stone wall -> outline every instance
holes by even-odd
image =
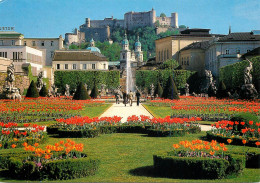
[[[18,74],[15,74],[15,81],[14,86],[20,89],[20,93],[23,94],[23,93],[26,88],[27,90],[30,84],[29,77],[27,76],[22,75]],[[5,81],[7,74],[5,73],[0,73],[0,91],[2,94],[3,88],[4,84],[5,86]]]

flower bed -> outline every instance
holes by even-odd
[[[21,130],[17,127],[18,123],[10,123],[10,122],[5,124],[2,122],[0,122],[0,149],[5,149],[9,148],[22,147],[22,144],[25,142],[32,145],[33,144],[37,142],[37,143],[41,143],[45,141],[47,137],[46,133],[44,131],[45,127],[43,126],[38,125],[34,124],[35,125],[28,124],[24,124],[24,128]]]
[[[244,145],[251,146],[255,147],[260,145],[260,139],[259,141],[260,135],[260,130],[259,125],[260,127],[260,122],[249,121],[248,123],[249,127],[244,127],[246,123],[247,122],[245,122],[222,120],[223,121],[219,121],[214,124],[212,124],[212,130],[207,132],[207,137],[210,141],[211,140],[213,139],[219,141],[217,142],[228,143],[234,145]]]
[[[159,153],[161,154],[154,155],[154,168],[156,172],[160,175],[175,178],[183,178],[216,179],[223,178],[229,175],[233,174],[238,175],[245,167],[245,158],[243,155],[233,154],[228,153],[225,144],[219,144],[215,141],[210,142],[199,140],[194,140],[192,141],[181,141],[177,144],[173,144],[174,150],[169,152]]]
[[[33,146],[29,145],[27,143],[23,143],[25,151],[29,153],[25,153],[19,156],[13,156],[8,159],[8,171],[10,176],[15,176],[15,178],[30,180],[60,180],[77,178],[84,177],[88,175],[93,175],[98,167],[99,161],[94,159],[89,158],[86,154],[82,153],[83,149],[83,144],[77,144],[73,141],[68,139],[65,141],[61,141],[53,145],[48,145],[43,149],[39,148],[37,143]]]

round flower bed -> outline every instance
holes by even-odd
[[[223,178],[229,175],[233,174],[238,175],[245,167],[245,156],[236,154],[231,154],[227,152],[227,148],[224,143],[219,144],[215,141],[210,142],[199,140],[194,140],[192,141],[181,141],[177,144],[173,144],[174,150],[169,152],[159,153],[161,154],[154,155],[154,169],[159,175],[174,178],[183,178],[216,179]]]
[[[98,160],[89,158],[86,154],[82,153],[83,149],[83,144],[77,144],[73,141],[68,139],[65,141],[61,141],[53,145],[48,145],[43,149],[38,147],[38,144],[34,144],[33,146],[24,143],[24,148],[27,153],[23,153],[19,156],[11,156],[8,160],[8,171],[10,176],[15,176],[15,178],[30,180],[60,180],[78,178],[87,176],[95,174],[98,167],[99,162]]]

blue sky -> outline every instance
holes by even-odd
[[[229,25],[232,25],[232,32],[247,32],[253,30],[260,30],[260,0],[0,0],[0,27],[5,26],[15,26],[15,31],[22,33],[27,37],[57,37],[71,31],[73,28],[78,27],[85,22],[85,18],[88,17],[92,19],[103,19],[112,15],[116,18],[123,19],[125,12],[132,11],[148,11],[154,8],[158,17],[162,11],[169,17],[171,12],[178,12],[179,16],[179,25],[183,24],[188,26],[191,28],[207,28],[211,29],[211,33],[227,34]]]

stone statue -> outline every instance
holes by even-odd
[[[212,74],[210,70],[205,70],[205,78],[202,83],[201,90],[202,93],[208,93],[210,85],[213,89],[215,87],[214,85],[213,78]]]
[[[189,96],[189,84],[187,82],[185,85],[185,95],[188,96]]]
[[[6,87],[4,88],[9,88],[9,91],[11,91],[13,87],[13,83],[15,80],[14,72],[15,72],[14,64],[12,62],[7,68],[7,76],[5,80],[6,82]]]
[[[155,96],[154,95],[155,89],[153,88],[155,88],[153,83],[149,86],[151,87],[151,90],[150,94],[151,92],[151,97]]]
[[[106,90],[105,89],[106,85],[105,84],[101,84],[101,94],[102,96],[106,95]]]
[[[43,71],[42,71],[38,74],[36,86],[38,90],[38,93],[40,91],[43,86],[44,82],[43,84]]]
[[[87,91],[88,89],[88,85],[85,83],[84,85],[86,89]]]
[[[248,63],[249,61],[249,66],[247,66],[244,70],[244,82],[245,86],[247,84],[252,84],[252,78],[251,71],[253,67],[252,66],[252,62],[250,62],[247,58]]]
[[[65,86],[65,96],[68,97],[70,96],[70,87],[67,83]]]
[[[55,97],[57,96],[57,89],[55,85],[54,84],[50,87],[52,88],[51,93],[52,96]]]

